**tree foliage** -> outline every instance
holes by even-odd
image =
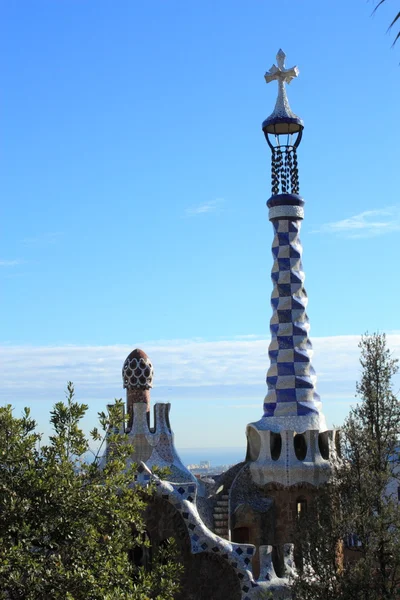
[[[176,590],[180,569],[167,549],[162,556],[154,557],[151,571],[135,566],[129,558],[129,550],[142,544],[145,527],[142,514],[153,490],[135,489],[130,485],[133,480],[133,468],[125,469],[129,448],[118,434],[111,436],[107,464],[100,466],[100,452],[90,464],[82,460],[89,449],[89,442],[79,425],[87,409],[86,405],[75,402],[73,385],[68,383],[67,400],[56,404],[51,414],[52,434],[47,445],[40,445],[41,438],[27,408],[21,417],[15,418],[11,406],[0,407],[0,597],[9,600],[73,600],[172,599]],[[107,431],[121,414],[121,404],[117,403],[108,415],[100,414],[101,428],[92,430],[92,438],[103,441]]]
[[[392,29],[395,25],[400,23],[400,11],[398,11],[396,15],[394,17],[388,28],[388,31]],[[383,4],[386,0],[379,0],[374,10],[374,12]],[[398,31],[396,35],[393,44],[394,46],[400,37],[400,31]]]
[[[298,598],[309,600],[320,598],[330,599],[378,600],[399,598],[400,589],[400,505],[397,494],[400,476],[399,442],[400,436],[400,404],[392,388],[392,379],[398,370],[397,360],[392,358],[384,334],[364,335],[360,343],[362,373],[356,390],[361,402],[352,409],[341,431],[342,460],[334,466],[331,480],[317,499],[309,514],[299,521],[297,535],[303,567],[294,586]]]

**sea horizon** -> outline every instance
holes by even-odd
[[[185,466],[191,464],[198,464],[202,461],[208,461],[211,467],[215,467],[221,465],[229,465],[239,463],[245,459],[246,451],[246,446],[238,446],[236,447],[205,447],[183,448],[177,448],[178,455]]]

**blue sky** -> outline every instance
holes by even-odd
[[[28,403],[44,430],[50,405],[62,397],[67,379],[76,382],[78,399],[90,402],[88,427],[106,402],[121,395],[120,368],[128,350],[141,345],[152,357],[156,373],[153,400],[170,401],[177,442],[179,446],[236,446],[244,444],[244,425],[261,416],[269,336],[272,230],[265,205],[270,193],[269,151],[259,127],[275,103],[276,84],[265,85],[263,77],[281,46],[287,54],[287,66],[299,65],[300,75],[288,88],[292,109],[306,121],[299,155],[301,192],[307,202],[302,236],[311,328],[321,395],[329,423],[340,424],[353,400],[357,369],[357,339],[365,330],[391,332],[392,347],[400,355],[398,304],[398,237],[400,229],[400,202],[398,188],[398,115],[400,46],[391,49],[392,36],[384,34],[395,9],[390,0],[371,18],[372,1],[268,0],[155,0],[147,2],[132,0],[7,0],[1,4],[0,79],[1,144],[0,149],[1,204],[0,247],[2,401],[11,401],[18,409]]]

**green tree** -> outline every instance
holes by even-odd
[[[92,430],[92,438],[102,442],[107,434],[110,440],[107,464],[101,467],[99,451],[91,463],[84,462],[84,457],[89,448],[89,442],[79,425],[88,407],[75,401],[73,385],[69,382],[66,402],[57,402],[51,414],[52,434],[47,445],[40,445],[40,436],[27,408],[19,419],[14,416],[11,406],[0,407],[0,597],[9,600],[79,600],[83,599],[98,600],[147,599],[172,600],[176,592],[180,569],[167,549],[163,555],[154,556],[151,570],[135,566],[129,558],[129,551],[142,545],[145,528],[142,515],[153,490],[132,488],[133,468],[125,469],[129,449],[122,436],[108,433],[121,414],[121,405],[118,401],[108,415],[100,414],[101,428]]]
[[[400,404],[394,392],[392,379],[398,370],[397,360],[393,359],[384,334],[363,335],[359,345],[361,352],[360,361],[362,369],[361,378],[357,386],[357,394],[361,402],[352,409],[341,430],[342,461],[333,466],[332,477],[308,515],[299,521],[297,535],[303,567],[294,586],[298,598],[309,600],[323,597],[327,600],[335,598],[370,600],[395,599],[400,592],[400,506],[397,495],[400,473],[399,447],[400,431]]]

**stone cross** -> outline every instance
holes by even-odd
[[[286,93],[285,84],[289,84],[292,80],[298,76],[299,70],[297,66],[287,69],[285,67],[285,61],[286,55],[280,48],[276,56],[278,66],[274,65],[265,74],[265,79],[267,83],[276,80],[278,81],[278,96],[275,108],[272,116],[283,117],[287,116],[290,117],[294,117],[289,105]]]
[[[274,64],[265,74],[265,79],[267,83],[268,83],[274,80],[282,81],[282,83],[289,83],[298,76],[299,70],[297,66],[293,67],[289,69],[285,69],[285,60],[286,56],[284,52],[280,49],[276,56],[278,67]]]

